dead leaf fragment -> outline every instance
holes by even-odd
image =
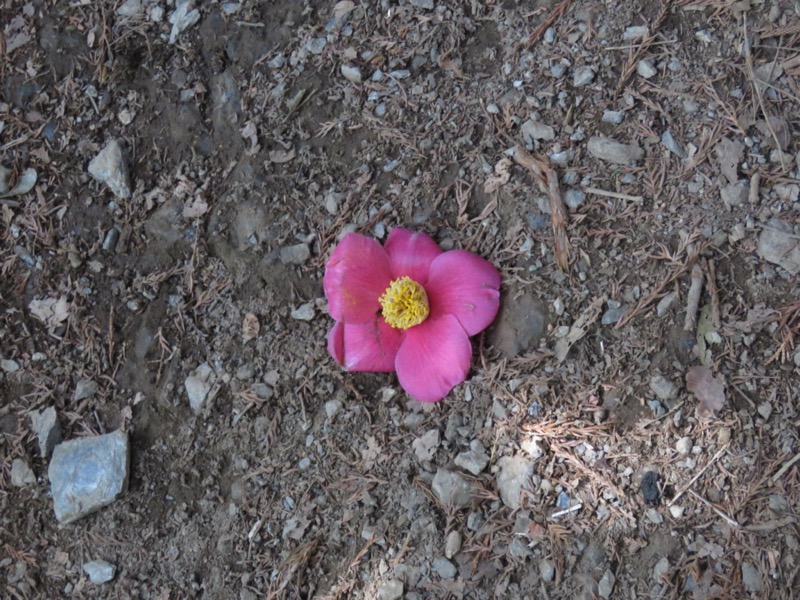
[[[687,371],[686,378],[687,389],[695,395],[699,402],[698,410],[698,414],[705,417],[714,417],[724,406],[726,399],[724,388],[724,381],[722,376],[715,377],[709,368],[704,366],[694,366]]]
[[[288,151],[282,150],[269,151],[269,160],[273,163],[280,164],[288,162],[294,159],[296,155],[295,151],[296,150],[292,149]]]
[[[50,334],[54,334],[56,330],[69,316],[69,305],[66,296],[62,296],[57,299],[55,298],[35,299],[30,302],[28,307],[32,315],[36,317],[46,325]]]
[[[509,181],[510,177],[510,169],[513,163],[509,158],[503,158],[495,165],[494,170],[495,174],[488,177],[484,184],[484,192],[488,194],[494,192]]]
[[[260,324],[257,317],[252,313],[247,313],[245,316],[243,321],[242,332],[243,341],[246,342],[258,336],[260,329]]]

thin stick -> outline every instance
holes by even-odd
[[[570,513],[575,512],[581,509],[583,505],[582,504],[578,504],[569,508],[554,513],[548,518],[553,519],[566,515]]]
[[[645,199],[641,196],[631,195],[609,191],[597,188],[590,188],[588,187],[583,189],[584,192],[594,194],[600,196],[604,196],[619,199],[632,201],[637,202],[641,202]]]
[[[699,500],[712,510],[719,516],[725,520],[728,524],[737,529],[741,527],[738,522],[733,519],[720,510],[711,503],[701,496],[692,490],[689,490],[689,493]]]
[[[707,287],[710,295],[711,311],[711,318],[714,328],[718,331],[721,327],[720,309],[718,289],[716,283],[716,268],[713,259],[704,260],[703,262],[706,269],[707,280]]]
[[[702,268],[697,263],[692,267],[691,276],[691,285],[687,297],[687,309],[684,327],[684,331],[694,331],[696,324],[704,277]]]
[[[781,468],[772,478],[772,482],[773,486],[796,462],[800,461],[800,452],[791,459],[784,464]]]
[[[671,506],[677,502],[683,494],[685,494],[712,464],[717,461],[722,454],[726,451],[728,446],[726,445],[721,448],[714,456],[689,482],[678,494],[670,500],[668,506]]]

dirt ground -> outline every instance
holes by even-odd
[[[0,568],[3,598],[332,598],[795,598],[800,596],[798,386],[800,317],[800,146],[792,132],[800,125],[800,4],[786,0],[569,1],[449,0],[175,2],[171,0],[0,0],[0,183],[24,193],[0,196]],[[465,248],[488,258],[503,274],[501,314],[490,330],[474,339],[473,371],[441,404],[424,405],[406,396],[393,374],[347,374],[326,354],[325,337],[330,325],[321,283],[326,259],[342,234],[354,230],[381,240],[396,226],[427,232],[444,248]],[[64,440],[124,429],[132,440],[128,490],[111,505],[70,525],[58,525],[47,471],[28,412],[55,406]],[[89,164],[112,139],[122,146],[131,194],[117,193],[89,173]],[[201,410],[191,409],[184,382],[202,364],[210,365],[213,388]],[[93,584],[81,565],[99,558],[116,566],[110,583]],[[467,486],[468,498],[453,504],[434,480],[438,473]],[[15,458],[32,468],[36,480],[11,483]],[[484,454],[489,465],[466,471],[464,458]]]

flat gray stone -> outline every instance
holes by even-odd
[[[310,258],[311,254],[308,244],[303,243],[281,248],[280,253],[280,259],[283,264],[292,265],[300,265],[306,262]]]
[[[451,561],[444,557],[438,557],[433,560],[433,570],[443,579],[451,579],[455,578],[457,571],[456,567]]]
[[[460,551],[462,544],[462,536],[459,531],[453,530],[447,536],[445,547],[445,558],[451,559]]]
[[[41,457],[45,458],[50,455],[55,446],[62,441],[62,436],[55,407],[50,406],[42,411],[35,410],[28,413],[31,422],[32,428],[36,433],[39,445]]]
[[[359,68],[357,67],[345,64],[342,64],[340,68],[341,74],[348,80],[359,85],[362,81],[362,76]]]
[[[552,561],[548,559],[544,559],[539,562],[538,567],[539,573],[543,581],[548,582],[552,581],[554,577],[555,573],[555,567]]]
[[[494,324],[488,334],[489,342],[507,357],[515,357],[538,347],[540,341],[546,333],[548,319],[546,306],[535,296],[529,292],[524,292],[518,296],[513,289],[501,297],[501,307]]]
[[[468,482],[459,474],[443,468],[439,468],[434,477],[431,488],[438,501],[446,506],[452,506],[456,508],[462,508],[468,505],[472,499],[472,489]]]
[[[624,111],[605,110],[600,120],[605,123],[616,124],[620,124],[623,120],[625,115]]]
[[[678,389],[675,384],[661,375],[656,375],[650,378],[650,388],[660,400],[670,400],[677,397]]]
[[[470,445],[470,450],[458,454],[454,461],[457,466],[467,471],[476,476],[480,474],[486,467],[490,459],[483,446],[479,440],[473,440]]]
[[[603,598],[610,598],[613,591],[616,580],[615,576],[610,569],[606,569],[598,584],[598,594]]]
[[[115,574],[115,566],[108,562],[103,560],[95,560],[83,564],[82,567],[89,577],[91,582],[98,585],[111,581]]]
[[[798,238],[793,234],[791,226],[779,219],[773,218],[767,223],[759,236],[757,250],[758,255],[769,262],[779,265],[792,275],[796,275],[800,270],[800,247]]]
[[[759,593],[763,591],[763,582],[761,574],[757,567],[749,562],[743,562],[741,567],[742,573],[742,580],[745,587],[750,593]]]
[[[585,203],[586,195],[584,192],[576,189],[571,188],[566,191],[564,197],[564,201],[567,207],[572,211],[576,210],[582,206]]]
[[[590,154],[596,158],[616,164],[631,166],[635,165],[640,162],[644,155],[644,151],[636,144],[623,144],[611,138],[593,136],[588,141],[587,148]]]
[[[496,478],[501,498],[505,505],[513,510],[517,509],[521,506],[520,493],[522,489],[526,489],[530,490],[530,479],[533,474],[534,466],[533,462],[524,456],[519,455],[511,457],[502,457],[498,462],[500,470]]]
[[[541,140],[550,141],[555,139],[555,131],[553,127],[532,120],[528,120],[520,127],[526,142],[533,140]]]
[[[55,448],[48,470],[56,517],[61,524],[71,523],[108,505],[118,498],[127,489],[129,470],[129,442],[127,434],[120,430],[108,434],[71,440],[60,444]]]
[[[590,84],[594,80],[595,76],[595,70],[589,66],[579,67],[579,68],[575,70],[573,77],[573,85],[576,87],[581,87]]]
[[[637,73],[642,77],[646,79],[651,78],[657,74],[657,70],[649,59],[643,59],[638,62],[637,67]]]
[[[383,584],[377,591],[377,600],[399,600],[403,595],[404,587],[402,582],[396,579],[392,579]]]
[[[106,184],[115,196],[125,199],[131,197],[130,181],[127,167],[120,142],[112,139],[89,164],[88,171],[96,180]]]
[[[12,486],[17,487],[24,487],[36,483],[36,476],[32,470],[25,461],[19,458],[15,458],[12,462],[10,477]]]
[[[201,412],[216,379],[216,375],[213,369],[207,363],[203,363],[194,370],[185,380],[185,388],[188,396],[191,409],[196,414]]]
[[[728,184],[720,189],[720,195],[721,198],[726,207],[737,207],[743,205],[748,201],[749,193],[749,182],[743,180],[737,181],[739,182]]]

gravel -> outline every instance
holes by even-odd
[[[431,488],[432,491],[441,504],[458,508],[462,508],[468,505],[472,499],[472,489],[468,482],[459,474],[443,468],[439,468],[434,477]]]
[[[98,585],[111,581],[114,577],[116,569],[114,565],[104,560],[95,560],[83,564],[82,567],[89,577],[91,582]]]
[[[631,166],[638,164],[642,159],[644,155],[643,150],[636,144],[624,144],[613,139],[602,137],[594,136],[589,139],[587,147],[590,154],[596,158],[616,164]]]
[[[540,576],[544,582],[551,582],[555,575],[555,568],[554,564],[551,560],[547,559],[542,559],[538,564],[538,568]]]
[[[204,363],[200,365],[185,379],[184,384],[189,400],[190,407],[195,414],[201,413],[210,392],[213,387],[216,380],[216,375],[214,371],[208,363]]]
[[[496,477],[497,483],[501,498],[505,505],[514,510],[520,508],[521,503],[520,496],[521,489],[526,489],[530,490],[530,478],[533,474],[534,466],[533,461],[521,455],[509,457],[502,457],[498,462],[500,470]]]
[[[114,195],[124,200],[131,197],[130,179],[121,144],[119,140],[114,139],[109,142],[89,164],[88,171],[95,179],[107,185]]]
[[[36,483],[36,476],[32,470],[25,461],[19,458],[15,458],[12,462],[10,477],[12,486],[17,487],[24,487]]]
[[[438,557],[433,560],[432,566],[435,572],[443,579],[451,579],[455,578],[457,571],[456,567],[451,561],[444,557]]]

